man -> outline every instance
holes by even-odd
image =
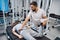
[[[21,34],[24,38],[28,40],[36,40],[34,37],[39,37],[40,36],[41,37],[42,36],[42,27],[44,27],[46,24],[47,23],[47,17],[45,11],[39,8],[38,8],[37,2],[34,1],[32,3],[30,3],[30,7],[31,7],[31,9],[27,17],[26,17],[25,21],[23,23],[20,27],[19,31],[21,31]],[[27,30],[23,30],[24,27],[24,28],[29,19],[31,19],[32,22],[33,24],[31,28]],[[42,26],[37,26],[39,25],[42,24]],[[21,31],[22,29],[23,31]],[[33,37],[33,36],[35,36]]]

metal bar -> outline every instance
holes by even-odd
[[[18,4],[18,0],[13,1],[16,3],[14,3],[15,9],[15,17],[16,15],[15,19],[16,21],[17,17],[17,13],[18,7],[17,9]]]
[[[4,12],[5,8],[5,5],[3,0],[2,1],[2,3],[3,13],[4,25],[6,28],[6,20]]]
[[[41,0],[37,0],[39,1],[37,2],[38,4],[39,9],[40,8],[41,2]]]
[[[14,1],[16,0],[11,0],[11,5],[12,7],[11,8],[13,12],[12,15],[13,16],[12,19],[12,23],[14,23],[15,22],[14,17]]]
[[[44,9],[44,4],[45,0],[42,0],[42,9]]]
[[[49,4],[49,0],[46,0],[46,4],[45,7],[46,5],[45,10],[46,12]]]

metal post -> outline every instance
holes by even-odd
[[[42,9],[44,9],[44,4],[45,0],[42,0]]]
[[[5,7],[5,5],[3,0],[2,1],[2,3],[3,13],[4,25],[6,29],[6,22],[5,13],[4,15],[5,11],[4,13]]]
[[[50,12],[48,14],[48,21],[49,23],[49,18]],[[51,7],[52,1],[52,0],[51,0],[50,5]],[[47,22],[47,26],[48,28],[48,24]],[[50,7],[49,6],[49,8],[50,8]],[[48,9],[48,11],[49,11],[49,10]]]
[[[29,6],[28,8],[29,4],[28,6],[28,0],[26,0],[26,18],[27,16],[28,10]]]
[[[46,0],[46,5],[45,10],[46,12],[49,4],[49,0]]]
[[[39,9],[40,8],[41,2],[41,0],[37,0],[39,1],[37,2],[38,4]]]
[[[16,15],[15,20],[17,19],[17,13],[18,7],[17,9],[18,4],[18,0],[14,0],[15,12],[15,17]]]
[[[18,8],[19,16],[19,20],[21,20],[21,14],[20,16],[22,9],[22,0],[18,0]]]
[[[14,23],[15,22],[14,17],[14,1],[16,0],[11,0],[11,4],[12,8],[11,9],[13,10],[12,17],[13,15],[12,19],[12,23]]]

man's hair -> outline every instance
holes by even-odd
[[[37,7],[37,2],[36,1],[32,1],[34,2],[30,3],[30,5],[33,5]]]

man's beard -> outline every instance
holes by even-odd
[[[31,10],[34,12],[37,10],[35,9],[36,10]]]

